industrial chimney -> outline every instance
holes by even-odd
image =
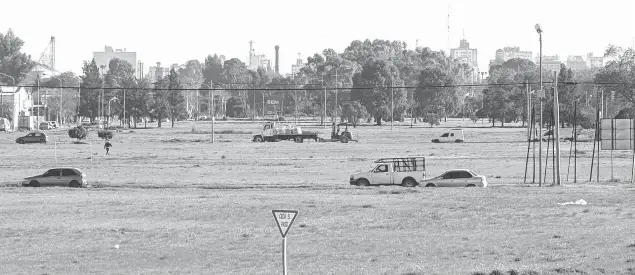
[[[275,74],[278,75],[279,75],[279,47],[277,44],[275,47],[275,68],[274,66]]]

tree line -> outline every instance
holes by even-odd
[[[490,67],[484,89],[460,85],[475,82],[477,72],[468,65],[453,59],[445,52],[423,47],[408,49],[405,41],[368,40],[352,42],[341,54],[330,48],[308,57],[305,66],[294,76],[275,75],[270,68],[251,69],[236,57],[222,62],[218,55],[208,55],[202,63],[197,60],[187,61],[184,66],[170,70],[165,77],[161,74],[139,79],[135,77],[134,66],[121,59],[111,59],[107,70],[98,67],[94,60],[85,61],[79,78],[69,71],[54,78],[42,79],[42,85],[53,87],[77,85],[80,78],[82,91],[79,97],[68,91],[55,100],[64,101],[63,106],[51,104],[52,108],[58,108],[61,116],[70,118],[76,115],[92,119],[98,118],[108,100],[117,98],[109,116],[124,117],[123,102],[125,89],[125,121],[136,126],[140,118],[156,119],[159,124],[167,117],[172,123],[180,119],[210,116],[211,105],[219,106],[219,98],[212,99],[208,88],[247,89],[253,90],[228,90],[222,93],[228,98],[226,109],[216,108],[216,117],[222,109],[222,116],[244,117],[264,115],[263,100],[270,96],[280,96],[284,104],[283,113],[329,117],[339,117],[354,123],[363,119],[381,125],[382,121],[399,120],[408,115],[430,123],[436,117],[468,117],[474,120],[487,118],[493,125],[527,120],[527,89],[538,90],[537,85],[523,85],[538,82],[540,68],[533,61],[522,59],[509,59],[501,65]],[[633,49],[624,49],[610,45],[604,54],[609,60],[603,68],[573,71],[562,65],[558,74],[560,108],[562,125],[572,123],[574,104],[578,102],[578,120],[585,125],[593,125],[597,104],[594,98],[598,85],[570,85],[571,82],[619,83],[604,87],[609,91],[614,91],[608,112],[614,116],[633,116],[635,77]],[[9,30],[6,35],[0,34],[0,73],[11,75],[19,82],[34,67],[30,57],[19,52],[23,42]],[[553,84],[544,84],[547,97],[544,102],[543,117],[551,117]],[[553,82],[553,75],[543,71],[543,82]],[[0,81],[7,84],[7,79],[0,76]],[[202,89],[193,91],[183,91],[179,89]],[[293,89],[280,92],[274,89]]]

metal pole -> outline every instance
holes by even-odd
[[[63,125],[63,97],[64,93],[63,92],[63,87],[62,89],[61,87],[60,94],[60,107],[58,121],[59,119],[60,125],[59,125],[60,127],[62,123]],[[62,88],[64,85],[61,79],[60,82]]]
[[[391,78],[391,131],[393,131],[394,111],[394,86],[392,82],[392,76]]]
[[[297,107],[298,103],[297,90],[295,90],[295,96],[294,100],[295,110],[295,116],[294,114],[295,119],[295,123],[297,126]]]
[[[554,89],[554,108],[555,120],[554,124],[555,144],[555,153],[554,155],[555,159],[555,163],[554,163],[556,171],[556,184],[561,186],[560,163],[560,146],[559,137],[560,123],[559,116],[558,81],[558,73],[556,70],[554,73],[554,82],[555,80]]]
[[[36,122],[36,129],[39,129],[39,125],[40,107],[40,85],[39,76],[38,74],[37,94],[38,112],[37,111]]]
[[[578,102],[576,100],[574,107],[574,134],[573,138],[574,142],[574,183],[578,182],[577,181],[577,106]]]
[[[531,140],[531,129],[530,125],[531,121],[530,116],[531,116],[530,111],[530,103],[531,99],[528,81],[526,84],[527,111],[527,134],[528,140]]]
[[[212,135],[212,143],[214,143],[215,139],[215,134],[214,130],[215,118],[214,102],[213,87],[213,80],[210,80],[210,93],[209,93],[211,96],[211,113],[212,123],[211,127]]]
[[[126,127],[126,120],[127,122],[126,117],[126,90],[124,87],[123,92],[123,98],[124,96],[123,101],[124,101],[123,116],[124,123],[123,128],[124,130]]]
[[[335,92],[335,104],[334,109],[335,109],[333,121],[335,123],[337,123],[338,107],[337,105],[338,103],[338,73],[339,65],[338,68],[336,70],[336,75]]]
[[[601,97],[599,98],[601,105],[602,110],[600,114],[600,119],[597,120],[597,125],[596,130],[598,137],[598,149],[596,167],[596,181],[599,182],[600,176],[599,177],[600,172],[599,167],[600,156],[601,146],[601,118],[605,117],[604,112],[604,103],[603,90],[601,90]]]
[[[286,238],[282,238],[282,259],[283,271],[283,275],[286,275],[287,273],[287,265],[286,248]]]
[[[322,84],[324,87],[324,111],[323,118],[324,116],[323,123],[323,128],[326,128],[326,114],[327,96],[327,90],[325,85],[324,84],[324,79],[322,79]]]
[[[80,119],[80,115],[81,97],[81,78],[79,78],[78,85],[78,97],[77,114],[77,126],[80,126],[81,121]]]
[[[539,96],[540,104],[540,117],[539,132],[538,130],[539,136],[539,162],[538,160],[539,166],[539,170],[538,168],[539,174],[538,176],[539,180],[539,187],[542,187],[542,162],[541,164],[542,156],[542,146],[543,142],[542,139],[543,117],[543,98]],[[542,95],[543,84],[542,73],[543,75],[542,66],[542,36],[539,32],[540,51],[539,66],[540,73],[539,71],[539,90]]]

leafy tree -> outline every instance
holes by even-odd
[[[126,114],[129,117],[133,117],[132,121],[134,124],[134,128],[137,128],[137,121],[141,118],[147,118],[150,114],[150,107],[153,103],[153,94],[151,90],[151,86],[150,79],[145,78],[136,80],[134,90],[129,88],[129,94],[127,94],[127,100],[126,105],[127,109]],[[131,122],[129,119],[129,128]]]
[[[164,78],[158,78],[154,85],[154,89],[152,92],[152,96],[151,105],[149,105],[149,112],[152,116],[158,120],[158,127],[161,128],[163,119],[169,116],[169,108],[166,89],[167,89],[169,85],[168,81]]]
[[[88,117],[92,120],[99,116],[98,112],[99,108],[99,100],[101,91],[95,88],[101,87],[103,79],[100,74],[100,70],[93,58],[90,62],[84,60],[82,69],[83,73],[81,86],[82,88],[80,94],[80,116],[84,117]]]
[[[190,60],[185,64],[185,68],[179,68],[178,72],[179,80],[182,87],[188,89],[192,89],[199,88],[204,81],[203,74],[203,65],[197,60]],[[200,96],[197,94],[189,90],[181,91],[186,101],[186,108],[185,108],[188,118],[193,117],[195,112],[201,107],[196,105],[199,101]]]
[[[173,68],[168,75],[168,89],[166,98],[167,102],[168,114],[170,115],[171,123],[171,127],[174,128],[174,122],[186,112],[185,107],[185,98],[180,90],[181,86],[179,82],[179,76]]]
[[[78,108],[77,89],[55,89],[55,91],[51,91],[50,96],[48,99],[49,112],[60,118],[60,122],[68,121],[68,118],[76,116]],[[59,74],[54,78],[46,78],[41,81],[41,86],[54,87],[75,87],[79,86],[79,79],[73,72],[70,71]]]
[[[369,117],[369,115],[366,109],[360,102],[356,101],[350,101],[352,102],[347,102],[343,104],[342,111],[342,120],[346,119],[355,127],[360,119],[365,119]]]
[[[632,104],[635,104],[635,49],[632,48],[626,49],[613,45],[609,45],[604,55],[609,60],[604,67],[595,75],[595,83],[615,83],[610,86],[612,90],[618,92],[618,97],[623,98]]]
[[[362,74],[357,78],[361,87],[371,87],[373,88],[363,89],[363,95],[361,101],[371,115],[375,118],[377,125],[381,125],[381,119],[388,117],[393,120],[394,114],[390,113],[391,100],[394,92],[394,103],[395,107],[403,105],[405,98],[405,93],[399,89],[393,89],[389,86],[399,86],[394,83],[401,83],[398,73],[398,69],[390,61],[384,60],[374,60],[368,63],[362,68]]]
[[[221,82],[227,87],[232,88],[247,88],[251,86],[252,80],[252,75],[249,70],[243,62],[236,58],[232,58],[232,59],[225,61],[221,78]],[[231,91],[235,98],[239,99],[242,105],[243,113],[247,110],[247,91],[240,90],[238,91]]]
[[[221,60],[216,53],[214,56],[209,55],[205,58],[205,62],[202,73],[204,78],[204,83],[210,83],[210,80],[217,84],[221,79],[223,71],[223,65]]]
[[[98,131],[98,136],[99,138],[109,140],[113,138],[114,137],[114,133],[112,131],[106,130],[102,130]]]
[[[440,125],[440,116],[434,113],[429,113],[424,115],[422,121],[430,124],[430,127],[432,127],[435,125]]]
[[[0,118],[6,118],[10,120],[11,121],[13,120],[14,106],[13,102],[10,102],[6,100],[2,101],[1,102],[2,106],[1,109]]]
[[[9,29],[6,34],[0,33],[0,72],[14,78],[16,85],[22,81],[26,76],[26,74],[34,68],[35,62],[31,60],[31,56],[21,52],[22,46],[24,45],[24,41],[15,35],[13,31]],[[4,76],[0,75],[0,80],[7,85],[9,83],[13,85],[13,83],[11,79]]]
[[[74,127],[68,130],[68,134],[70,138],[74,138],[77,139],[77,143],[78,142],[87,137],[88,133],[88,131],[82,126],[76,126],[78,127]]]

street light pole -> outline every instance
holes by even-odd
[[[111,101],[115,100],[119,100],[116,97],[111,99],[108,102],[108,110],[109,108],[108,115],[109,117],[108,122],[108,127],[110,127],[110,123],[109,122],[110,122],[111,110],[111,104],[110,106]]]
[[[559,129],[559,110],[558,87],[558,72],[554,70],[554,102],[553,100],[554,108],[554,131],[555,153],[555,160],[556,176],[556,180],[555,185],[561,185],[560,164],[560,152]]]
[[[214,99],[213,88],[213,80],[210,80],[210,86],[211,104],[211,115],[212,123],[211,127],[212,135],[212,143],[214,143],[215,137],[214,127],[215,121]]]
[[[536,23],[535,28],[539,35],[540,50],[539,53],[539,88],[540,112],[539,139],[540,144],[539,145],[539,171],[538,175],[539,181],[539,187],[542,187],[542,138],[543,116],[543,99],[544,95],[543,91],[542,66],[542,30],[540,25]]]
[[[82,82],[81,77],[77,76],[76,76],[78,79],[78,93],[77,116],[76,121],[77,119],[77,126],[80,126],[80,114],[81,96],[81,86]]]

